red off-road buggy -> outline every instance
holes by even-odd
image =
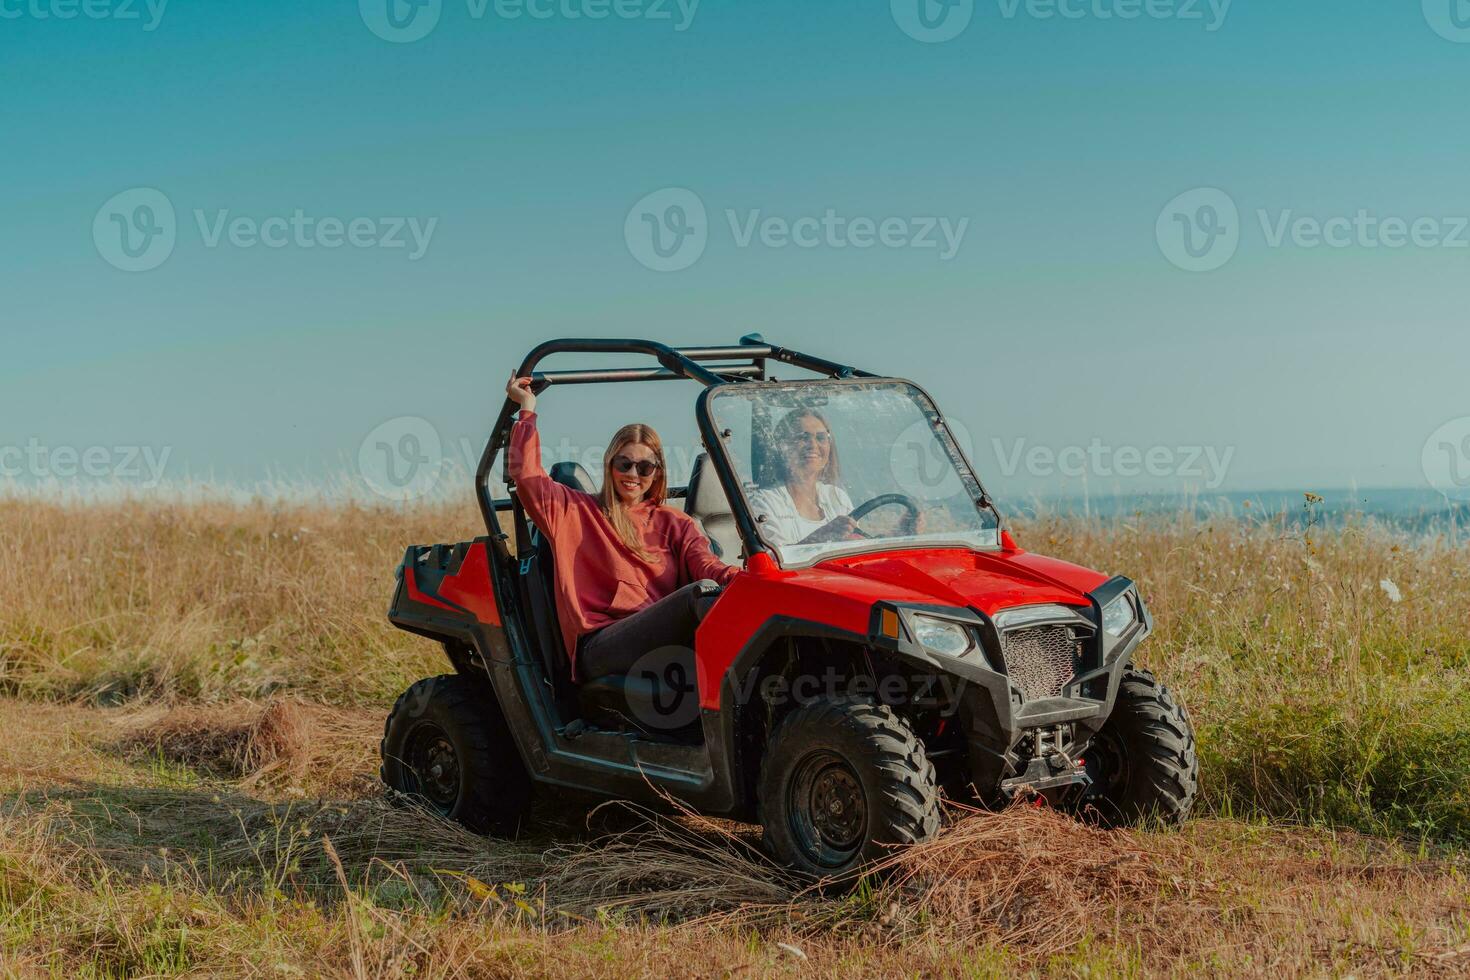
[[[644,800],[665,792],[703,813],[759,822],[774,856],[815,876],[844,876],[893,845],[923,840],[938,829],[940,792],[996,806],[1020,795],[1115,823],[1186,817],[1197,791],[1197,763],[1191,722],[1167,690],[1131,661],[1153,623],[1133,582],[1025,552],[1013,540],[937,408],[922,389],[767,343],[753,334],[734,346],[678,349],[648,341],[558,340],[536,347],[519,367],[538,392],[557,385],[689,379],[703,386],[694,408],[705,451],[694,460],[688,486],[671,492],[706,533],[717,556],[743,567],[700,623],[695,644],[696,677],[686,677],[664,651],[653,651],[628,675],[573,685],[556,620],[550,547],[520,507],[513,482],[504,500],[491,495],[491,467],[506,445],[515,405],[505,402],[477,468],[475,489],[488,534],[473,541],[407,548],[389,615],[396,626],[441,642],[455,673],[418,682],[400,698],[385,726],[382,777],[389,787],[481,832],[513,832],[524,815],[533,782]],[[779,420],[792,411],[819,411],[828,425],[860,532],[843,540],[784,544],[768,507]],[[580,352],[649,354],[660,366],[538,372],[547,355]],[[567,460],[548,469],[559,482],[591,492],[593,483],[581,465]],[[790,365],[811,378],[778,381],[767,374],[773,364]],[[514,535],[503,533],[499,515],[509,513]]]

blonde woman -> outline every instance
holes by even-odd
[[[756,490],[750,497],[752,510],[766,519],[760,523],[761,534],[769,543],[777,546],[843,540],[858,536],[857,524],[849,515],[854,507],[848,493],[839,485],[840,471],[837,450],[829,424],[821,413],[813,409],[797,409],[787,414],[776,426],[772,441],[773,485]]]
[[[635,424],[619,428],[604,453],[601,493],[584,493],[555,482],[542,469],[531,378],[511,376],[506,396],[520,407],[519,416],[512,429],[506,464],[523,508],[551,543],[556,570],[555,604],[574,681],[627,673],[641,656],[657,649],[683,648],[688,677],[694,677],[694,631],[711,602],[701,582],[729,583],[740,571],[718,560],[694,520],[682,511],[665,505],[668,477],[660,438],[650,426]]]

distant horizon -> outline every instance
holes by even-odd
[[[357,473],[346,467],[324,480],[281,477],[266,477],[251,482],[192,475],[169,477],[156,484],[124,480],[65,480],[31,481],[0,479],[0,499],[50,490],[152,494],[164,498],[174,493],[216,490],[225,493],[267,496],[273,491],[278,494],[318,495],[325,501],[351,488],[366,500],[380,495]],[[1003,482],[980,475],[986,489],[998,498],[1015,501],[1033,498],[1061,502],[1089,500],[1190,499],[1262,496],[1303,497],[1310,493],[1328,500],[1376,494],[1403,494],[1452,510],[1468,506],[1428,487],[1382,485],[1366,486],[1314,484],[1206,489],[1186,487],[1161,487],[1117,490],[1109,489],[1092,492],[1026,489],[1014,491]],[[461,494],[472,504],[471,473],[445,475],[433,492],[421,495],[423,500],[450,500]],[[503,484],[493,479],[491,487],[503,489]],[[682,480],[671,484],[682,488]],[[413,503],[416,498],[398,502]]]

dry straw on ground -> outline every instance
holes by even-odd
[[[151,755],[219,777],[241,780],[243,785],[301,789],[308,782],[316,792],[344,792],[373,774],[377,763],[376,736],[381,733],[381,720],[363,714],[290,699],[276,699],[262,706],[248,702],[233,705],[227,715],[209,706],[186,705],[170,708],[146,708],[131,717],[119,745],[133,757]]]
[[[0,808],[0,862],[8,871],[0,896],[0,947],[15,955],[52,950],[67,965],[106,963],[148,973],[164,939],[183,944],[180,963],[241,966],[258,945],[281,959],[352,975],[411,966],[422,975],[454,975],[460,970],[526,975],[714,969],[713,953],[752,969],[952,971],[964,967],[985,976],[1030,968],[1067,975],[1081,968],[1168,973],[1187,965],[1224,975],[1277,975],[1335,967],[1369,977],[1403,971],[1450,976],[1470,965],[1470,895],[1463,867],[1450,858],[1423,860],[1390,843],[1325,831],[1272,829],[1227,821],[1195,821],[1181,833],[1099,830],[1044,810],[1019,808],[999,814],[960,812],[936,841],[895,854],[885,872],[847,894],[825,893],[787,875],[761,856],[747,827],[633,807],[610,821],[604,807],[584,820],[618,829],[589,839],[570,820],[518,842],[491,841],[366,791],[333,800],[283,800],[257,780],[209,775],[165,787],[143,761],[120,778],[63,780],[9,794]],[[3,702],[6,729],[69,758],[65,771],[101,770],[107,758],[136,758],[140,715],[73,707],[30,718],[26,706]],[[238,759],[241,742],[225,743],[217,732],[259,729],[272,710],[226,705],[189,709],[198,734],[181,745],[230,746],[217,759]],[[155,737],[182,727],[176,713],[144,726]],[[0,781],[10,785],[17,771],[0,763]],[[675,948],[694,948],[680,970]]]

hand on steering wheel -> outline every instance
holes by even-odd
[[[856,523],[872,512],[884,506],[902,506],[907,512],[902,525],[904,534],[917,534],[922,532],[924,517],[916,501],[908,495],[899,493],[889,493],[874,497],[853,510],[849,516],[854,523],[855,532],[865,538],[874,537],[856,527]]]
[[[871,537],[858,526],[856,521],[849,515],[843,515],[836,518],[819,528],[800,543],[811,543],[848,540]]]

